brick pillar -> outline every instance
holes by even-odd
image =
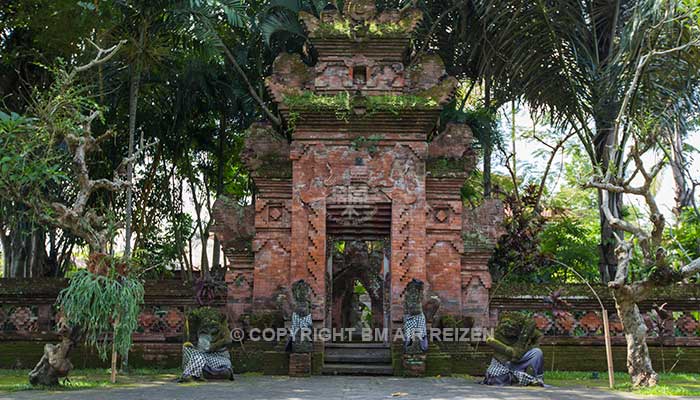
[[[253,265],[254,258],[252,252],[233,252],[225,251],[230,264],[226,274],[225,279],[227,286],[227,302],[226,307],[229,315],[233,317],[234,321],[238,321],[241,315],[252,312],[254,282]]]
[[[489,292],[492,283],[490,273],[488,269],[488,263],[498,239],[504,232],[502,225],[502,221],[504,213],[502,203],[497,200],[485,200],[483,204],[477,208],[465,210],[463,214],[463,234],[465,250],[462,259],[462,315],[474,318],[474,327],[488,327],[492,325],[488,306]]]
[[[282,287],[290,286],[291,226],[291,179],[281,179],[265,178],[257,176],[256,183],[258,190],[255,205],[255,237],[252,244],[254,255],[254,270],[253,303],[256,311],[268,311],[275,308],[275,294]]]
[[[490,326],[488,301],[489,303],[489,291],[492,282],[490,273],[488,270],[488,261],[491,255],[491,250],[477,250],[475,251],[466,251],[462,260],[461,280],[462,298],[462,315],[473,318],[474,322],[474,326],[479,328]]]
[[[464,244],[462,238],[462,219],[463,205],[460,196],[460,189],[465,177],[460,176],[454,177],[429,177],[426,181],[426,194],[428,199],[426,210],[426,228],[428,244],[426,251],[427,277],[429,293],[441,297],[441,314],[460,315],[462,306],[461,269],[461,260],[464,253]]]
[[[307,377],[311,375],[311,353],[291,353],[289,361],[289,376],[294,377]]]

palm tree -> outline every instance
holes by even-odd
[[[478,61],[480,74],[492,82],[496,98],[504,99],[522,98],[533,110],[550,113],[556,124],[573,126],[592,163],[601,175],[609,173],[618,174],[623,166],[622,154],[613,146],[615,135],[620,133],[620,116],[636,105],[624,104],[624,96],[632,84],[640,52],[663,36],[672,34],[668,25],[656,26],[661,18],[680,14],[679,0],[561,0],[557,1],[537,0],[472,0],[470,3],[480,23],[474,33],[481,44]],[[600,273],[602,281],[607,282],[614,276],[617,264],[614,252],[616,235],[622,234],[611,227],[601,211]],[[622,194],[610,194],[608,206],[615,217],[621,217]],[[676,54],[669,53],[657,56],[656,63],[673,64]],[[644,90],[660,92],[669,88],[650,85]],[[681,98],[689,93],[681,91]],[[644,101],[654,101],[652,96]],[[599,190],[599,201],[603,197]]]
[[[549,113],[556,124],[574,128],[599,177],[607,182],[624,182],[626,169],[633,159],[623,157],[632,133],[648,127],[649,115],[656,116],[654,130],[668,130],[697,108],[698,70],[700,63],[698,52],[697,7],[680,0],[472,0],[472,4],[480,22],[479,43],[485,43],[479,58],[479,72],[493,82],[495,97],[523,99],[533,110]],[[609,191],[600,186],[595,186],[598,191],[601,210],[600,272],[604,283],[616,276],[614,288],[618,287],[616,248],[619,238],[625,238],[620,226],[623,191]],[[628,343],[628,370],[635,384],[652,386],[655,382],[645,342],[645,327],[635,325],[631,319],[625,326]],[[617,303],[620,316],[631,314],[641,296],[625,304]],[[669,150],[666,143],[650,141],[646,146]]]

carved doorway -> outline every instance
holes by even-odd
[[[336,239],[329,242],[328,288],[330,293],[328,297],[330,327],[334,329],[349,328],[355,328],[358,334],[364,329],[380,329],[388,327],[390,304],[388,297],[390,292],[388,282],[390,280],[388,240],[348,240]]]

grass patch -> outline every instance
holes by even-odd
[[[163,370],[137,368],[131,370],[130,374],[121,374],[117,376],[117,383],[112,385],[109,381],[110,376],[108,370],[102,369],[79,369],[72,371],[69,376],[69,380],[60,380],[61,385],[57,387],[35,387],[30,385],[28,381],[29,369],[15,370],[0,370],[0,392],[10,392],[28,390],[39,390],[68,391],[90,389],[94,388],[125,387],[146,384],[150,384],[173,380],[179,376],[180,371],[177,369],[161,369]]]
[[[615,372],[615,385],[614,390],[653,396],[700,396],[700,374],[680,373],[660,373],[659,383],[656,387],[636,389],[632,388],[629,376],[625,373],[621,372]],[[582,372],[554,371],[545,373],[545,379],[546,383],[556,386],[580,386],[603,389],[608,389],[608,381],[607,372],[599,372],[596,379],[595,372]]]

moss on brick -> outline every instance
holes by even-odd
[[[263,373],[267,375],[287,375],[289,372],[289,354],[283,351],[277,350],[272,351],[265,351],[264,356]]]
[[[426,169],[429,175],[433,177],[448,177],[465,174],[469,166],[469,160],[467,159],[434,158],[426,160]]]
[[[448,376],[452,374],[452,358],[449,354],[440,352],[429,352],[426,359],[426,376]]]
[[[299,113],[304,111],[321,112],[333,112],[338,120],[347,121],[355,107],[365,108],[364,118],[379,112],[386,112],[398,115],[399,113],[409,110],[430,110],[439,108],[439,103],[430,97],[406,94],[392,95],[352,96],[347,92],[330,95],[317,94],[310,91],[303,91],[299,93],[289,93],[283,96],[283,102],[289,109],[291,114],[295,115],[294,123],[300,118]]]

